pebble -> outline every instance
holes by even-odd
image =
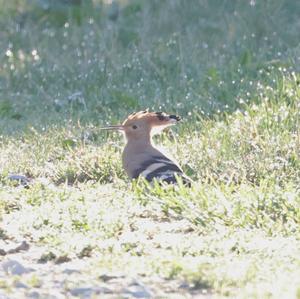
[[[22,241],[21,244],[17,245],[16,243],[8,244],[7,244],[4,242],[2,242],[0,246],[5,248],[0,248],[0,255],[4,255],[17,253],[21,251],[27,251],[29,249],[29,245],[26,241]]]
[[[32,291],[34,292],[30,292],[27,296],[27,297],[35,299],[41,298],[40,293],[36,291]]]
[[[125,277],[121,275],[119,276],[115,275],[111,275],[103,274],[104,275],[100,275],[99,277],[102,281],[106,282],[112,280],[120,278],[124,278]]]
[[[186,282],[182,282],[179,286],[180,289],[189,289],[190,287],[190,285]]]
[[[87,298],[91,297],[92,294],[112,294],[113,292],[112,290],[106,287],[81,287],[79,288],[75,288],[70,290],[71,295],[80,297],[81,298]]]
[[[92,295],[93,291],[93,288],[89,287],[82,287],[80,288],[75,288],[70,290],[71,295],[80,297],[81,298],[88,298]]]
[[[28,268],[26,268],[21,264],[17,261],[15,260],[6,260],[8,261],[4,261],[1,265],[2,269],[7,273],[13,275],[21,275],[33,271],[32,269]]]
[[[9,180],[13,181],[17,181],[20,185],[27,186],[29,182],[29,180],[25,175],[17,174],[9,174],[8,177]]]
[[[14,284],[14,286],[17,288],[21,288],[26,289],[29,287],[27,285],[19,281],[16,281]]]
[[[11,254],[16,253],[20,251],[27,251],[29,249],[29,245],[26,241],[22,241],[22,243],[16,247],[11,249],[6,252],[9,254]]]
[[[79,274],[82,272],[76,269],[71,269],[67,268],[65,269],[61,272],[68,275],[72,274],[76,274],[75,273]]]
[[[129,294],[135,298],[153,298],[153,296],[150,290],[146,287],[140,283],[136,282],[133,283],[123,291],[125,294]]]
[[[58,257],[57,257],[54,262],[56,263],[54,264],[59,264],[66,263],[71,261],[71,257],[70,259],[67,255],[63,255]]]
[[[33,291],[27,294],[27,298],[40,299],[61,299],[65,298],[65,296],[59,293],[52,294],[50,293],[40,293],[36,291]]]

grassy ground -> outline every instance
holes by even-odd
[[[0,36],[0,181],[1,237],[4,243],[23,239],[31,245],[29,250],[38,249],[29,259],[31,265],[47,262],[48,272],[57,271],[56,264],[63,261],[71,265],[80,261],[85,265],[79,276],[62,278],[60,293],[70,297],[75,286],[99,285],[101,275],[114,273],[143,280],[150,288],[154,298],[224,298],[300,298],[300,128],[299,20],[300,6],[296,1],[157,1],[123,1],[117,5],[102,4],[96,1],[81,9],[50,5],[48,12],[32,1],[1,1],[0,24],[2,28]],[[150,188],[143,182],[131,184],[123,172],[120,159],[123,142],[121,136],[100,132],[99,127],[106,123],[117,123],[132,111],[147,108],[178,113],[184,117],[183,123],[157,139],[178,159],[186,172],[195,182],[190,189],[180,186],[175,189],[158,186]],[[17,298],[16,281],[21,282],[42,293],[47,291],[49,273],[44,269],[42,278],[34,271],[21,276],[0,276],[0,285],[4,293]],[[22,173],[31,179],[30,188],[23,188],[8,179],[9,173]],[[123,298],[122,291],[115,292],[110,298]],[[25,289],[24,294],[29,296],[29,290]]]

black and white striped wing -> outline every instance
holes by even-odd
[[[133,177],[136,178],[142,175],[149,182],[155,179],[169,183],[177,183],[176,176],[180,176],[184,178],[183,170],[171,160],[166,157],[152,156],[147,161],[143,162],[141,166],[136,170]]]

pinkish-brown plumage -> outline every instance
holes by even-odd
[[[171,115],[161,112],[150,112],[146,110],[129,115],[121,125],[117,125],[105,127],[102,129],[111,129],[123,131],[127,142],[122,155],[123,167],[130,178],[133,179],[143,176],[149,181],[156,179],[170,183],[177,183],[177,176],[182,177],[184,182],[189,183],[189,179],[187,179],[178,163],[173,159],[169,157],[157,148],[153,143],[152,136],[160,132],[165,128],[175,124],[180,121],[180,117],[175,115]]]

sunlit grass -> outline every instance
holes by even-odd
[[[44,132],[31,131],[17,138],[4,137],[1,144],[2,185],[1,198],[5,231],[11,236],[30,235],[31,240],[44,247],[44,253],[39,258],[43,261],[52,260],[56,261],[59,257],[75,259],[88,255],[97,258],[92,262],[102,264],[98,271],[120,271],[124,266],[132,274],[151,275],[155,273],[168,279],[183,279],[198,288],[231,296],[241,292],[240,297],[254,296],[258,298],[272,296],[286,292],[286,276],[294,275],[295,284],[289,291],[291,295],[296,293],[297,267],[292,264],[298,260],[299,244],[297,240],[300,215],[299,172],[299,128],[298,124],[299,88],[296,74],[282,74],[280,79],[281,90],[258,86],[258,91],[252,94],[254,104],[245,105],[243,111],[223,116],[219,120],[201,119],[183,123],[176,136],[176,147],[172,147],[174,141],[165,136],[159,140],[182,162],[184,168],[195,181],[191,187],[163,187],[158,184],[150,186],[141,182],[132,185],[125,176],[121,167],[120,158],[122,142],[116,135],[108,139],[93,127],[71,127],[67,130],[52,129]],[[29,189],[16,189],[4,176],[10,172],[26,173],[34,181]],[[9,158],[12,151],[19,156],[18,160]],[[82,138],[88,131],[93,140]],[[273,285],[278,278],[279,282],[278,289]],[[111,255],[110,262],[105,258]]]

